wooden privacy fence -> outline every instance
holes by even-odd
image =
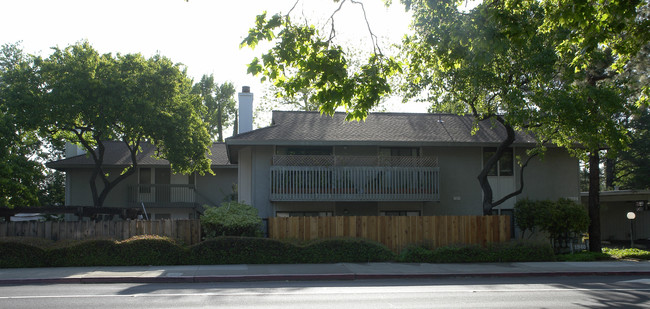
[[[47,222],[25,221],[27,222],[8,222],[0,223],[0,237],[6,237],[16,236],[44,238],[54,240],[66,240],[70,239],[77,240],[99,238],[109,238],[121,240],[126,239],[138,235],[158,235],[180,240],[187,245],[191,245],[200,242],[201,233],[200,220],[164,220],[148,221],[130,220],[128,221],[101,221],[97,222],[89,221]]]
[[[336,237],[353,237],[369,239],[382,243],[395,252],[397,252],[410,244],[426,243],[434,247],[457,244],[471,244],[486,245],[487,243],[504,242],[510,239],[511,229],[509,216],[393,216],[344,216],[342,217],[309,217],[269,218],[269,237],[275,239],[293,239],[306,240]]]

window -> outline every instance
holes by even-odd
[[[514,176],[514,156],[512,148],[506,148],[501,157],[498,161],[496,165],[492,167],[488,173],[489,176]],[[485,147],[483,150],[483,163],[484,167],[489,158],[496,152],[496,147]]]
[[[139,179],[139,184],[141,185],[139,188],[139,192],[142,193],[151,193],[151,186],[150,188],[151,182],[151,169],[149,168],[140,168]]]

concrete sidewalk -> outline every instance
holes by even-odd
[[[348,280],[371,279],[410,278],[478,277],[566,276],[593,275],[650,275],[650,261],[605,261],[603,262],[544,262],[463,264],[358,263],[319,264],[239,265],[199,265],[175,266],[95,267],[30,268],[8,269],[0,269],[0,284],[84,283],[181,283],[250,281],[319,280]]]

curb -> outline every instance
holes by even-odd
[[[650,276],[650,271],[616,271],[612,272],[600,271],[591,271],[589,272],[547,272],[517,273],[444,273],[402,274],[307,274],[239,275],[205,276],[169,277],[127,277],[53,278],[7,279],[0,279],[0,285],[58,284],[99,284],[122,283],[207,283],[230,282],[279,281],[331,281],[338,280],[343,281],[389,279],[432,279],[472,277],[486,278],[493,277],[511,278],[524,277],[582,276]]]

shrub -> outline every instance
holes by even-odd
[[[537,228],[548,233],[551,239],[558,250],[566,250],[569,242],[574,238],[587,230],[589,225],[589,217],[587,212],[579,203],[566,199],[560,199],[555,202],[547,201],[533,201],[525,199],[516,202],[514,212],[516,225],[522,230],[522,237],[526,230],[533,230]]]
[[[430,263],[433,259],[433,251],[421,246],[409,246],[400,252],[399,261],[407,263]]]
[[[517,241],[513,241],[514,242],[488,244],[487,250],[493,254],[490,262],[527,262],[550,261],[554,261],[554,254],[553,249],[550,244],[543,242]]]
[[[90,240],[88,241],[83,241],[68,247],[63,247],[52,249],[47,252],[48,260],[48,265],[57,267],[78,266],[108,266],[125,265],[119,262],[118,245],[114,241],[108,240]]]
[[[213,238],[219,236],[246,236],[248,237],[261,236],[261,226],[262,220],[258,215],[257,209],[249,205],[236,202],[225,202],[219,207],[212,207],[206,206],[206,210],[200,218],[201,222],[206,238]]]
[[[307,244],[304,248],[304,262],[309,263],[330,263],[353,262],[371,262],[390,261],[395,259],[395,254],[382,244],[368,240],[353,238],[336,238],[328,239],[316,240]]]
[[[437,248],[432,251],[431,263],[467,263],[490,262],[488,252],[486,248],[476,245],[461,245],[459,246],[449,246]]]
[[[295,246],[281,241],[265,238],[243,237],[217,237],[192,246],[189,250],[192,262],[196,264],[266,264],[289,263],[295,263],[299,261],[300,255],[299,249]]]
[[[539,218],[544,215],[545,208],[549,205],[550,201],[533,201],[527,198],[519,200],[515,203],[514,212],[515,223],[518,228],[522,230],[522,239],[526,232],[530,230],[531,234],[535,232],[535,228],[539,226]]]
[[[151,235],[143,235],[133,237],[123,241],[117,242],[117,262],[121,265],[175,265],[183,263],[182,258],[185,254],[185,250],[172,239],[166,237]]]
[[[625,249],[602,248],[604,253],[613,258],[620,259],[632,258],[637,259],[650,260],[650,251],[647,251],[635,248]]]
[[[564,236],[568,234],[579,234],[587,231],[589,224],[589,217],[587,211],[580,205],[576,202],[566,199],[560,199],[556,202],[551,204],[546,210],[546,214],[540,217],[539,224],[541,228],[549,233],[552,238],[556,239]]]
[[[498,243],[490,244],[486,247],[482,247],[477,245],[466,245],[446,246],[430,250],[423,247],[409,247],[402,251],[400,255],[400,261],[404,262],[419,263],[464,263],[509,262],[554,261],[553,251],[549,244],[545,243],[515,242],[509,242],[507,243]]]
[[[0,268],[14,268],[37,267],[42,267],[46,265],[45,254],[44,250],[35,246],[16,242],[0,242]]]
[[[612,258],[608,254],[604,253],[596,252],[584,251],[570,254],[565,254],[557,255],[556,258],[557,261],[568,261],[575,262],[582,261],[580,262],[588,261],[609,260]]]

